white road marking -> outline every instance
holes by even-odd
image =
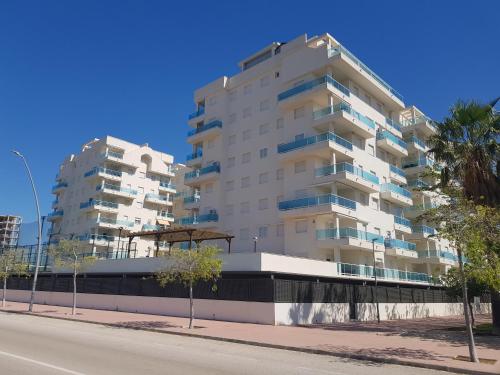
[[[44,362],[39,361],[22,356],[2,351],[0,351],[0,355],[17,359],[32,363],[41,366],[56,370],[62,372],[69,374],[76,375],[85,375],[85,374],[54,365]]]

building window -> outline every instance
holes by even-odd
[[[267,238],[268,230],[267,226],[260,226],[258,229],[258,238],[261,239]]]
[[[368,144],[368,154],[372,156],[376,155],[375,154],[374,146],[372,144]]]
[[[268,198],[262,198],[264,199],[259,199],[258,206],[259,210],[263,210],[268,209]]]
[[[228,141],[228,145],[234,145],[236,142],[236,135],[231,135],[230,137],[229,135]]]
[[[282,118],[278,118],[276,122],[276,128],[279,129],[285,128],[284,127],[284,119]]]
[[[282,224],[278,224],[276,227],[276,236],[279,237],[283,237],[284,235],[284,225]]]
[[[250,162],[251,160],[251,153],[249,152],[242,154],[242,156],[241,160],[242,164],[246,164]]]
[[[265,87],[269,85],[270,81],[270,80],[269,76],[265,76],[260,79],[260,85],[261,87]]]
[[[294,171],[296,174],[301,173],[306,171],[306,161],[298,161],[300,162],[295,162],[294,167]]]
[[[259,126],[259,135],[263,135],[268,133],[269,131],[269,124],[263,124]]]
[[[372,204],[372,208],[376,210],[379,210],[379,200],[377,198],[373,198],[372,196],[372,200],[371,202]]]
[[[305,113],[305,108],[303,107],[299,107],[294,110],[294,119],[298,119],[304,117]]]
[[[295,222],[295,232],[298,233],[306,233],[308,229],[308,224],[307,220],[299,220]]]
[[[268,149],[266,148],[262,148],[264,149],[260,149],[260,157],[261,159],[266,158],[268,153]]]
[[[232,180],[228,181],[226,181],[225,184],[225,189],[226,191],[230,191],[234,190],[234,181]]]
[[[240,213],[242,214],[246,214],[250,212],[250,204],[247,200],[246,202],[241,202],[240,205]]]
[[[281,168],[276,170],[276,179],[279,180],[283,180],[284,176],[284,170]]]
[[[260,110],[261,112],[266,111],[268,110],[270,105],[269,104],[269,100],[265,100],[260,102]]]
[[[244,131],[242,137],[243,141],[250,140],[251,138],[251,130],[249,129]]]
[[[234,167],[235,163],[235,157],[229,157],[227,160],[227,168],[229,168]]]
[[[246,188],[250,186],[250,177],[249,176],[241,178],[241,188]]]
[[[259,176],[259,184],[263,184],[268,182],[268,173],[266,172],[262,173],[260,173]]]
[[[247,107],[243,109],[243,118],[247,118],[251,116],[251,107]]]

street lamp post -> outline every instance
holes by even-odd
[[[256,236],[253,237],[254,245],[254,253],[258,252],[257,251],[257,245],[258,237]]]
[[[40,210],[38,198],[33,178],[29,167],[27,162],[25,158],[19,151],[13,150],[12,152],[23,160],[32,188],[35,202],[37,217],[37,252],[35,268],[33,279],[32,288],[30,299],[29,308],[29,312],[33,312],[33,306],[35,297],[36,287],[40,262],[41,254],[42,228]]]
[[[375,287],[375,300],[376,304],[377,322],[380,323],[380,313],[379,309],[378,290],[378,285],[376,267],[375,246],[375,241],[379,238],[377,237],[372,239],[372,244],[373,264],[373,268]]]

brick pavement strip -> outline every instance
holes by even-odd
[[[255,345],[367,360],[443,370],[464,373],[487,374],[500,374],[500,338],[491,336],[475,336],[480,358],[495,359],[499,360],[493,365],[481,363],[477,364],[456,360],[455,357],[468,355],[465,331],[449,330],[463,326],[463,321],[458,317],[435,318],[412,320],[387,321],[380,324],[359,322],[342,323],[329,325],[299,326],[275,326],[197,319],[193,330],[187,329],[187,318],[79,308],[75,317],[70,315],[70,308],[58,306],[36,305],[33,314],[51,318],[74,320],[117,327],[192,336]],[[8,302],[4,312],[27,313],[27,303]],[[489,317],[483,316],[477,318],[478,323],[491,321]]]

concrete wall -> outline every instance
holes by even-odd
[[[323,324],[349,321],[349,303],[277,303],[274,305],[275,313],[275,325],[312,324]]]

